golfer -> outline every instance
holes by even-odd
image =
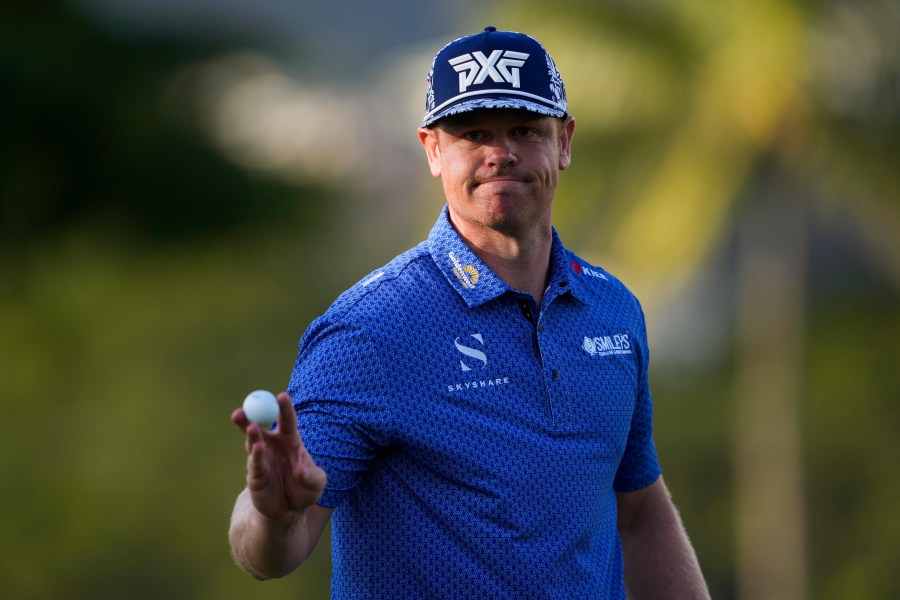
[[[246,436],[248,481],[234,508],[229,537],[237,564],[259,579],[281,577],[298,568],[311,553],[329,521],[332,525],[334,599],[486,598],[623,599],[676,599],[709,598],[694,552],[662,478],[653,438],[646,327],[639,302],[615,276],[566,249],[552,224],[552,206],[560,174],[570,166],[575,120],[569,113],[562,76],[545,48],[531,36],[491,28],[450,42],[437,53],[431,66],[424,119],[418,132],[432,176],[440,178],[446,202],[426,240],[365,277],[339,297],[304,333],[287,392],[279,395],[280,415],[275,430],[265,431],[236,409],[231,418]]]

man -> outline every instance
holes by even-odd
[[[530,36],[489,29],[454,41],[438,51],[430,72],[426,116],[418,133],[433,175],[441,179],[447,204],[427,240],[348,290],[305,332],[287,394],[279,395],[280,415],[275,431],[264,431],[237,409],[232,419],[245,434],[249,454],[247,484],[235,506],[230,535],[235,561],[258,579],[289,574],[308,557],[329,519],[333,530],[333,597],[341,598],[625,598],[625,583],[635,598],[704,598],[708,596],[698,563],[661,477],[651,433],[651,401],[647,378],[648,351],[643,316],[637,300],[614,277],[565,250],[550,221],[560,171],[568,168],[575,121],[568,113],[563,82],[549,54]]]

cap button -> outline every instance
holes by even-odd
[[[486,28],[485,26],[484,32],[488,33],[497,31],[496,30],[496,27],[492,26],[487,26]]]

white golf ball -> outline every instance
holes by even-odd
[[[249,421],[270,427],[277,420],[279,412],[279,406],[275,395],[268,391],[264,390],[258,390],[250,393],[245,399],[243,403],[243,410]]]

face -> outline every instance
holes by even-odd
[[[432,174],[441,179],[454,225],[464,233],[484,228],[514,236],[525,235],[536,228],[550,229],[552,201],[557,188],[559,171],[566,169],[570,162],[570,145],[575,123],[571,116],[564,120],[534,114],[526,111],[490,109],[473,111],[442,120],[432,129],[419,129],[419,138],[425,148]]]

